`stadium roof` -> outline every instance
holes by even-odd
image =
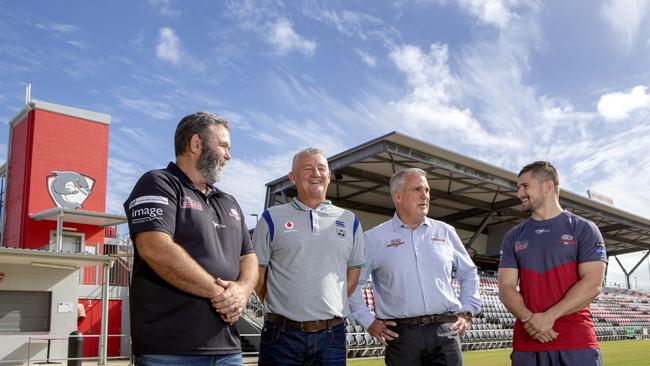
[[[328,158],[332,176],[327,196],[338,206],[392,217],[394,210],[389,190],[389,178],[395,171],[410,167],[417,167],[426,171],[431,189],[431,200],[429,216],[476,234],[465,244],[469,246],[480,233],[488,234],[492,227],[504,225],[516,225],[530,215],[520,210],[520,201],[516,198],[517,184],[517,174],[487,163],[479,161],[396,132],[393,132]],[[650,220],[619,209],[615,207],[562,189],[559,199],[562,207],[596,223],[603,234],[609,255],[616,255],[650,249]],[[285,202],[287,198],[297,195],[294,185],[285,176],[268,183],[265,207]]]

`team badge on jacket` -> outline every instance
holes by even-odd
[[[346,233],[345,223],[344,222],[340,220],[336,220],[336,227],[337,233],[340,238],[344,238],[345,237]]]

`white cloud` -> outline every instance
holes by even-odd
[[[108,213],[119,214],[124,214],[124,210],[122,205],[129,195],[136,182],[145,171],[141,166],[133,162],[133,160],[127,161],[114,158],[108,158],[108,170],[107,183],[108,187],[106,200]]]
[[[506,28],[511,20],[516,15],[509,10],[509,5],[518,2],[514,0],[507,1],[499,0],[458,0],[459,6],[485,23],[496,26],[500,28]]]
[[[632,88],[629,93],[621,92],[615,92],[602,95],[598,101],[597,108],[600,115],[608,121],[619,121],[629,118],[632,113],[638,110],[646,109],[650,108],[650,95],[646,93],[647,87],[639,85]]]
[[[39,23],[35,25],[37,28],[42,29],[46,31],[51,32],[63,34],[67,34],[79,31],[78,27],[74,25],[61,23],[55,23],[49,22],[51,23]]]
[[[273,45],[280,54],[285,54],[291,51],[295,50],[309,56],[313,55],[316,48],[316,44],[314,41],[308,40],[296,33],[290,21],[285,18],[279,18],[276,21],[269,25],[269,32],[266,39]]]
[[[162,16],[170,17],[171,18],[175,18],[181,15],[181,12],[177,9],[172,8],[170,0],[149,0],[148,4]]]
[[[377,61],[376,57],[375,57],[364,51],[357,49],[356,51],[359,56],[363,62],[369,66],[374,67],[376,66]]]
[[[158,40],[156,46],[156,55],[158,58],[171,63],[176,66],[186,66],[195,71],[202,73],[207,69],[204,63],[196,61],[193,56],[183,49],[181,41],[174,30],[169,27],[162,27],[159,31]]]
[[[650,0],[628,0],[624,1],[618,0],[605,0],[601,7],[601,16],[608,24],[617,37],[621,40],[621,44],[628,50],[636,42],[641,24],[647,16],[648,5],[650,4]]]
[[[181,45],[180,40],[173,29],[169,27],[160,28],[159,33],[158,42],[156,46],[156,53],[157,57],[163,60],[168,61],[175,65],[179,64],[181,57],[180,55],[181,51]]]
[[[154,119],[163,120],[171,120],[174,116],[172,105],[148,98],[133,97],[117,95],[118,102],[121,107],[138,112]]]

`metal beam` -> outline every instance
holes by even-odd
[[[448,171],[477,179],[481,181],[485,181],[507,189],[513,191],[517,191],[517,185],[515,182],[486,173],[436,156],[401,145],[386,141],[386,149],[393,154],[432,166],[444,169]]]
[[[584,205],[565,199],[560,196],[560,203],[562,207],[569,207],[583,211],[591,214],[596,215],[607,220],[642,230],[646,232],[650,232],[650,225],[643,224],[638,222],[634,221],[612,214]]]
[[[470,248],[473,244],[474,242],[479,236],[486,227],[489,222],[492,215],[493,211],[490,211],[485,217],[479,225],[477,229],[472,237],[466,245],[467,248]]]
[[[605,233],[602,233],[603,238],[606,240],[611,240],[616,241],[627,244],[639,247],[640,248],[650,249],[650,244],[643,242],[635,241],[620,237]]]

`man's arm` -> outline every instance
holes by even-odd
[[[213,305],[218,312],[222,314],[222,318],[228,323],[232,324],[237,321],[247,302],[257,282],[257,273],[258,262],[257,257],[253,252],[240,257],[240,274],[237,281],[227,281],[217,278],[217,284],[224,287],[224,291],[212,299]]]
[[[156,231],[136,233],[134,240],[140,257],[162,278],[173,286],[185,292],[198,296],[208,298],[213,298],[225,290],[224,288],[218,285],[215,281],[214,277],[210,274],[193,259],[180,245],[176,244],[173,240],[167,233]]]
[[[355,268],[348,268],[347,271],[347,294],[349,298],[355,291],[357,287],[358,282],[361,270],[361,269],[357,267]]]
[[[606,267],[606,263],[599,261],[580,263],[578,269],[580,280],[574,284],[560,301],[544,312],[535,314],[525,325],[526,329],[529,333],[534,332],[543,332],[551,328],[556,320],[561,317],[581,310],[591,303],[596,296],[602,291],[602,283]]]
[[[265,296],[267,291],[266,290],[267,271],[265,266],[259,266],[258,273],[258,278],[257,283],[255,287],[255,291],[259,299],[262,304],[264,303]]]
[[[499,268],[498,273],[498,281],[499,297],[501,301],[514,316],[524,322],[528,320],[533,314],[525,305],[523,298],[516,288],[519,279],[518,274],[518,269],[510,268]]]

